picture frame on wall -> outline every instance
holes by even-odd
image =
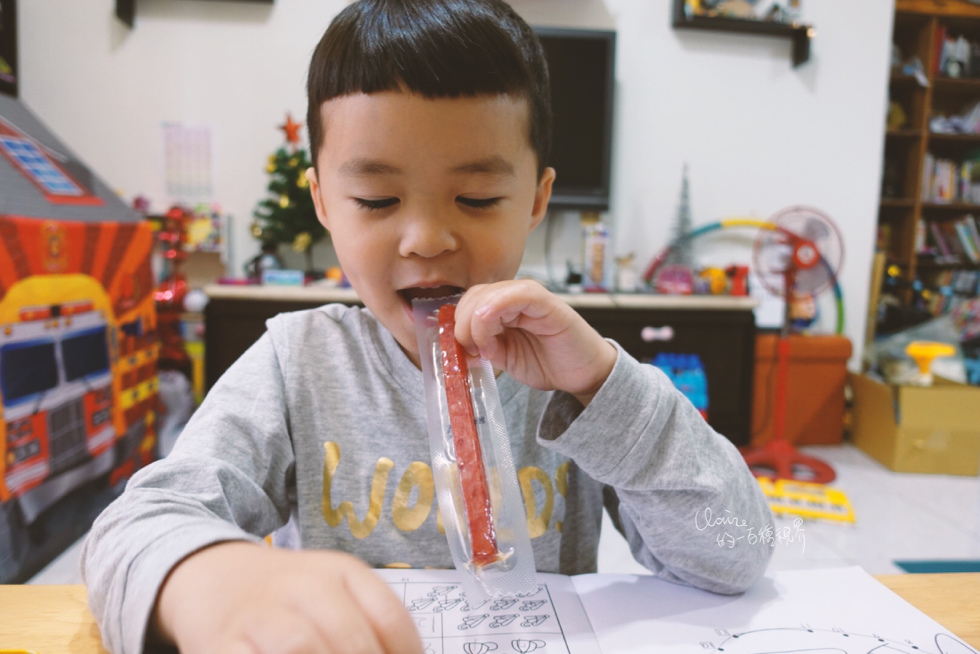
[[[18,97],[18,68],[17,45],[17,23],[16,0],[0,0],[0,92],[14,97]]]

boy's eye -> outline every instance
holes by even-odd
[[[399,198],[395,197],[391,197],[387,198],[375,199],[354,198],[355,202],[360,206],[370,211],[375,211],[384,209],[393,206],[399,202]]]
[[[470,198],[461,196],[456,198],[456,201],[468,207],[480,209],[489,208],[498,204],[501,199],[500,197],[484,198]]]

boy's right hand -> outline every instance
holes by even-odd
[[[366,564],[351,555],[337,552],[276,550],[245,542],[226,542],[210,546],[187,557],[172,570],[161,589],[154,612],[152,627],[166,642],[175,642],[182,654],[262,654],[278,652],[421,654],[423,650],[414,622],[400,600]]]

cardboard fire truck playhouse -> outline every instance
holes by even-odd
[[[96,178],[17,99],[0,95],[0,372],[0,583],[20,583],[34,574],[85,532],[127,477],[154,458],[158,347],[150,256],[153,243],[152,228]]]

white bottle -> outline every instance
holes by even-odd
[[[609,232],[605,225],[599,221],[598,213],[588,212],[582,214],[583,240],[583,287],[586,292],[606,292],[610,287],[607,277],[607,255],[609,244]]]

